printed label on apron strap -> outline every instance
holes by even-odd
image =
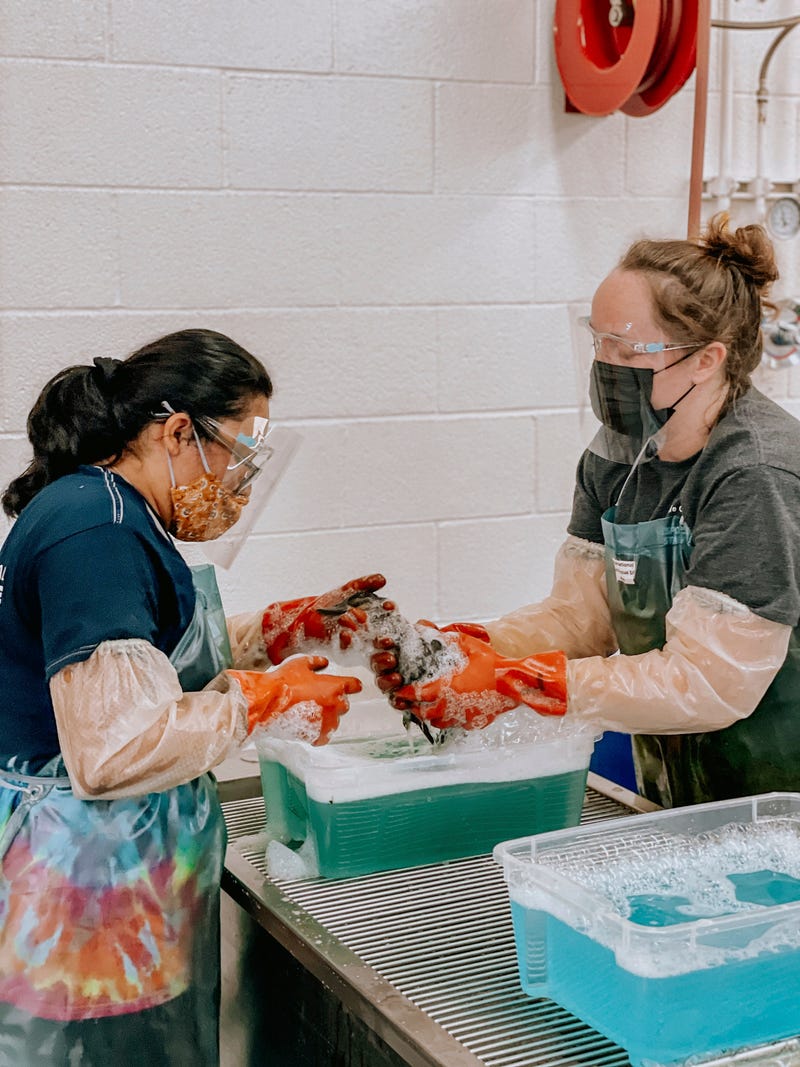
[[[614,558],[613,562],[616,578],[619,583],[632,585],[635,584],[635,579],[637,559],[625,560]]]

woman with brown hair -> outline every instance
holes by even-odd
[[[731,231],[724,216],[713,218],[700,240],[640,240],[633,244],[596,291],[586,325],[595,351],[589,385],[592,407],[602,426],[579,462],[567,538],[557,556],[551,595],[486,625],[482,635],[503,656],[523,656],[555,648],[567,652],[568,716],[584,719],[605,730],[631,735],[638,790],[659,804],[670,806],[800,787],[800,423],[750,383],[760,361],[762,309],[777,273],[773,249],[762,226],[750,225]],[[447,704],[447,684],[425,692],[401,684],[390,649],[373,660],[380,686],[393,694],[394,703],[437,725]]]

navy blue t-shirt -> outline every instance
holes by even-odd
[[[46,487],[24,508],[0,550],[0,761],[15,756],[35,770],[60,751],[48,683],[66,665],[88,659],[100,642],[141,637],[169,656],[192,619],[196,597],[189,568],[139,492],[113,472],[86,466]]]

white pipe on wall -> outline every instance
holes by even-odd
[[[756,154],[755,174],[740,197],[755,199],[756,218],[761,221],[766,215],[768,195],[773,184],[766,176],[766,133],[768,96],[767,73],[770,62],[778,46],[795,26],[800,25],[800,16],[796,15],[774,20],[746,22],[733,21],[730,17],[732,0],[718,0],[722,8],[722,18],[712,20],[713,27],[725,30],[746,30],[777,29],[781,30],[766,51],[760,70],[756,96],[757,106]],[[735,87],[733,65],[728,37],[726,32],[720,43],[720,126],[717,176],[708,182],[707,191],[715,200],[715,210],[728,210],[739,183],[732,175],[733,107]]]
[[[718,174],[716,182],[716,211],[729,211],[731,204],[731,195],[737,183],[732,175],[732,165],[734,78],[734,73],[731,52],[731,40],[729,34],[723,32],[720,44],[720,102],[719,121]],[[722,18],[727,20],[730,16],[730,0],[722,0]]]

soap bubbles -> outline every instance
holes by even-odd
[[[593,739],[596,731],[590,724],[568,717],[538,715],[524,704],[498,716],[481,730],[466,730],[454,728],[445,731],[439,749],[444,752],[459,751],[477,751],[498,750],[502,753],[515,746],[524,747],[559,740],[577,739],[580,745],[588,737]]]
[[[301,741],[313,745],[318,741],[323,727],[323,710],[315,701],[305,701],[295,704],[269,719],[266,723],[257,725],[253,732],[257,743],[262,736],[267,735],[280,739]]]
[[[592,917],[569,915],[564,920],[615,951],[620,965],[641,976],[663,977],[756,957],[767,952],[800,949],[800,931],[794,910],[784,920],[770,909],[800,899],[800,836],[795,819],[773,818],[750,824],[730,824],[706,834],[648,832],[614,836],[613,827],[605,840],[582,848],[553,849],[538,860],[596,895]],[[621,919],[636,924],[642,936],[620,935],[616,924],[607,925],[608,907]],[[650,929],[702,921],[690,935],[674,930],[675,937],[662,936]],[[753,920],[748,924],[724,925],[725,918],[746,914]]]
[[[456,673],[465,665],[466,660],[450,636],[423,622],[413,624],[396,609],[387,612],[382,606],[384,600],[371,593],[359,593],[350,598],[350,602],[364,611],[368,621],[365,629],[355,631],[350,649],[356,659],[366,660],[375,650],[374,639],[387,638],[393,642],[398,663],[397,669],[405,684],[412,683],[424,684],[435,679]],[[347,662],[347,654],[336,653],[337,662]]]

